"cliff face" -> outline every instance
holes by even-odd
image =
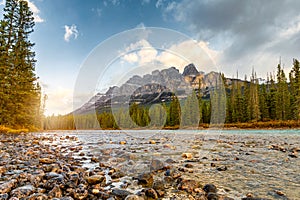
[[[122,85],[120,87],[114,86],[109,88],[105,94],[98,94],[93,97],[85,104],[74,112],[77,113],[85,113],[95,109],[100,110],[106,107],[117,104],[126,104],[129,102],[135,102],[145,104],[151,104],[169,101],[174,92],[179,98],[185,98],[190,93],[192,89],[198,90],[200,85],[201,90],[206,91],[213,87],[216,82],[220,77],[219,73],[211,72],[207,74],[198,71],[194,64],[189,64],[184,69],[182,74],[174,66],[160,71],[156,70],[149,74],[142,76],[135,75]]]

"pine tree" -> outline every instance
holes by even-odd
[[[40,101],[41,97],[40,87],[37,82],[37,79],[34,72],[35,68],[35,58],[34,60],[35,53],[31,50],[34,44],[30,42],[29,37],[33,31],[34,23],[33,15],[28,6],[28,2],[24,0],[7,0],[4,9],[4,18],[1,22],[1,31],[3,35],[1,33],[1,78],[3,77],[1,84],[3,86],[1,92],[5,94],[1,99],[1,107],[3,110],[1,114],[2,118],[0,123],[5,125],[17,127],[25,127],[40,126],[41,122],[40,121],[42,113],[41,110],[41,105]]]
[[[298,60],[294,58],[293,63],[293,67],[291,71],[289,76],[290,80],[291,100],[291,114],[292,119],[299,120],[300,118],[300,78],[300,65]]]

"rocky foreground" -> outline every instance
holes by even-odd
[[[214,156],[207,155],[199,156],[199,148],[204,148],[201,142],[204,138],[187,142],[185,152],[178,151],[178,144],[172,143],[166,138],[153,139],[141,142],[129,137],[124,137],[120,140],[112,140],[106,141],[102,140],[85,143],[79,140],[77,136],[54,134],[45,135],[31,134],[21,134],[19,135],[0,135],[0,200],[9,200],[26,199],[30,200],[55,199],[117,199],[135,200],[144,199],[188,199],[211,200],[215,199],[224,200],[234,199],[251,200],[266,199],[255,195],[255,189],[236,195],[229,183],[231,179],[224,178],[224,174],[234,168],[232,163],[243,161],[247,155],[256,151],[245,151],[237,140],[228,141],[217,138],[211,151]],[[300,148],[286,144],[262,144],[266,151],[284,154],[285,162],[295,159],[299,161],[298,154]],[[288,196],[284,191],[271,189],[271,196],[275,199],[296,199],[300,196]],[[237,155],[226,159],[231,162],[223,162],[222,153],[230,148],[234,153],[238,145],[242,151]],[[254,148],[261,145],[260,141],[249,143],[241,142],[245,147]],[[166,158],[162,155],[173,154],[178,156]],[[225,182],[219,181],[218,185],[211,183],[221,178]],[[249,163],[260,163],[259,159],[254,159]],[[147,156],[149,151],[153,153],[150,160]],[[228,187],[219,184],[225,184],[228,180]],[[300,189],[295,183],[293,187]],[[108,142],[109,146],[103,148]],[[217,151],[219,147],[223,151]],[[234,174],[237,170],[230,172]],[[212,177],[212,170],[215,175]],[[300,167],[296,165],[291,167]],[[255,171],[249,172],[255,174]]]

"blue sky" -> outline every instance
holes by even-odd
[[[43,86],[43,90],[48,96],[46,115],[72,112],[73,90],[81,66],[92,51],[101,43],[115,34],[138,27],[158,27],[170,29],[183,33],[195,40],[203,49],[211,55],[219,70],[223,71],[228,76],[234,76],[238,70],[242,78],[245,74],[250,75],[253,66],[258,75],[265,78],[268,72],[274,72],[280,56],[285,64],[285,71],[290,70],[292,58],[300,58],[300,12],[300,2],[296,0],[250,1],[228,0],[215,0],[211,1],[201,0],[190,1],[186,0],[171,1],[165,0],[85,0],[28,0],[30,7],[34,13],[36,22],[35,31],[30,38],[35,44],[36,57],[37,61],[36,71]],[[191,46],[181,43],[174,47],[188,50]],[[143,40],[140,45],[148,45],[147,41]],[[2,11],[4,1],[2,0],[0,7]],[[131,55],[131,59],[137,55]],[[175,66],[181,68],[185,66]]]

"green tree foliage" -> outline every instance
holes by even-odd
[[[198,127],[199,125],[199,120],[201,116],[200,113],[200,109],[199,100],[195,92],[192,92],[192,94],[188,95],[189,96],[185,99],[184,104],[182,111],[181,121],[183,126],[194,127]]]
[[[286,120],[290,119],[290,95],[287,80],[284,72],[282,68],[281,69],[281,64],[278,64],[277,73],[277,81],[276,104],[276,119],[279,120]]]
[[[40,127],[41,123],[40,119],[42,114],[40,100],[41,98],[40,87],[37,82],[37,78],[34,72],[35,70],[35,54],[32,49],[34,45],[29,39],[30,34],[33,32],[34,22],[33,15],[28,6],[28,2],[24,0],[6,0],[4,11],[4,16],[0,24],[0,30],[1,34],[0,39],[1,46],[0,65],[1,91],[0,92],[0,106],[1,110],[0,117],[0,124],[13,127]]]
[[[175,127],[179,127],[180,123],[181,115],[181,109],[180,104],[178,98],[174,95],[173,94],[172,99],[169,108],[169,110],[167,120],[167,126]]]
[[[290,100],[291,106],[291,111],[290,115],[292,119],[294,119],[299,120],[300,118],[300,65],[298,60],[294,58],[293,63],[293,67],[289,75],[290,81],[290,86],[291,96]]]

